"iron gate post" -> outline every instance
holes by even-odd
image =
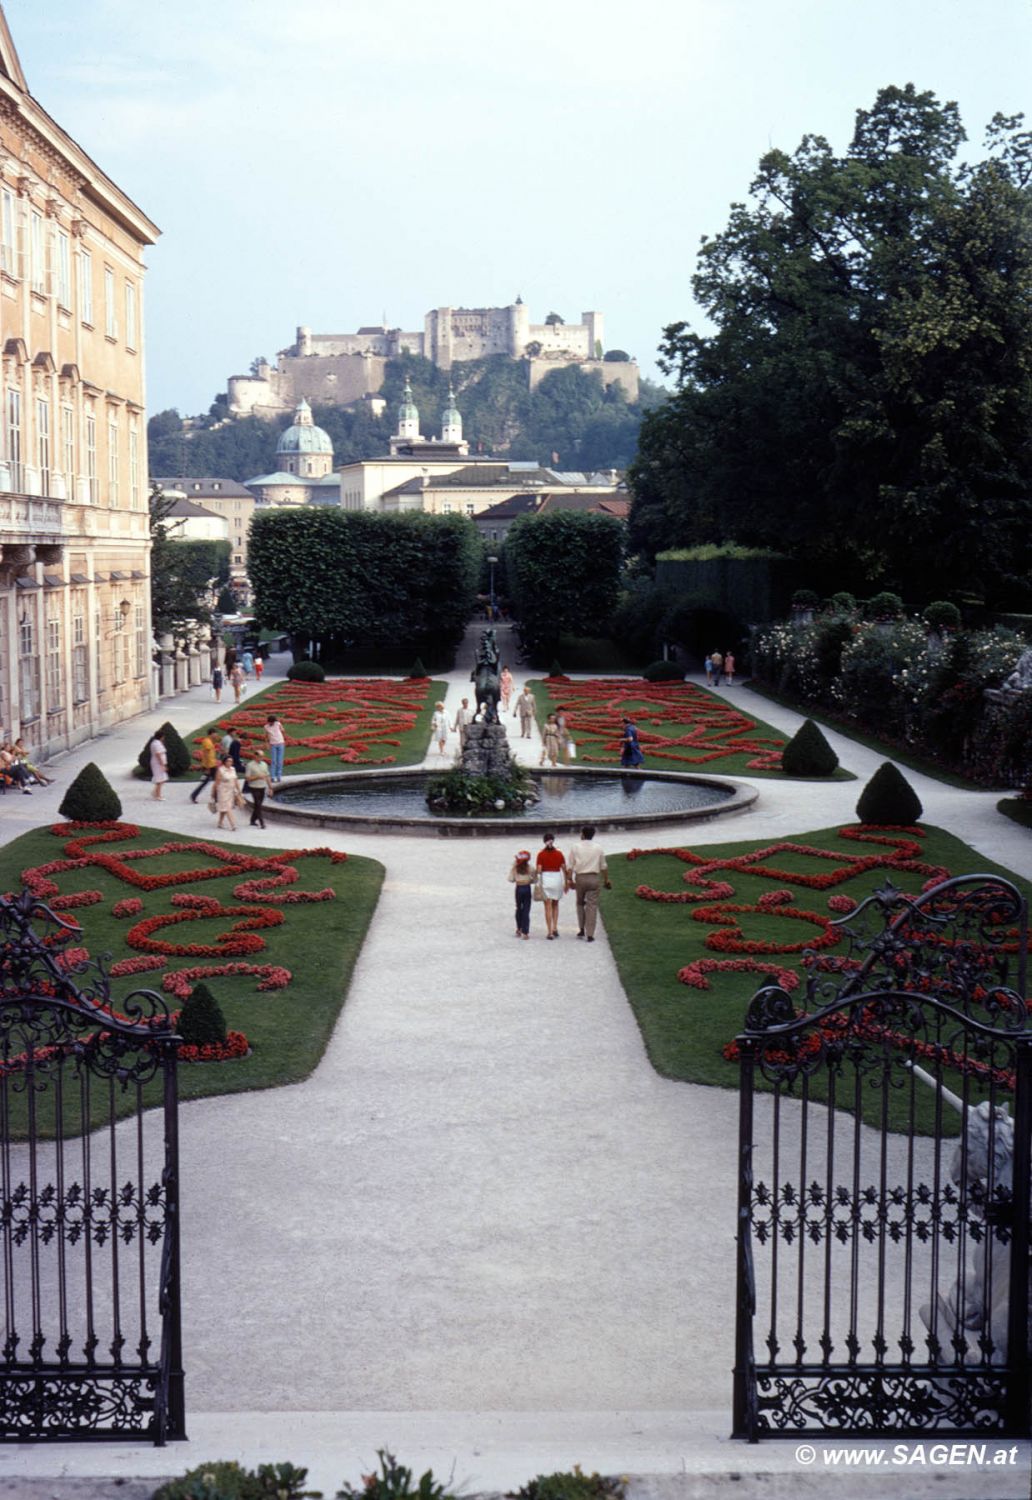
[[[1008,1431],[1016,1435],[1028,1436],[1032,1422],[1029,1352],[1030,1176],[1032,1166],[1032,1037],[1026,1036],[1017,1041],[1015,1051],[1014,1126],[1014,1148],[1012,1186],[1012,1234],[1010,1250],[1008,1320],[1008,1365],[1010,1369],[1007,1410]]]
[[[755,1313],[755,1290],[751,1232],[753,1177],[754,1081],[755,1055],[754,1042],[742,1040],[740,1055],[737,1232],[737,1272],[735,1362],[733,1381],[733,1436],[746,1438],[751,1443],[757,1443],[757,1399],[753,1339],[753,1321]]]
[[[180,1201],[179,1186],[177,1051],[174,1045],[166,1049],[164,1081],[165,1169],[167,1232],[169,1236],[168,1279],[161,1293],[167,1300],[167,1358],[163,1360],[167,1381],[163,1412],[164,1430],[158,1429],[155,1436],[155,1446],[163,1446],[166,1441],[185,1439],[185,1400],[181,1321]]]

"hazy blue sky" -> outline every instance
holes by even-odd
[[[296,324],[339,333],[382,319],[410,329],[435,305],[505,305],[521,292],[535,322],[554,308],[570,321],[590,307],[606,314],[606,345],[626,348],[650,371],[663,325],[694,313],[689,282],[700,236],[723,228],[730,202],[745,197],[757,159],[772,144],[792,150],[805,132],[822,133],[844,150],[857,107],[868,106],[883,84],[912,82],[958,102],[974,147],[993,112],[1026,109],[1032,75],[1031,0],[458,0],[433,5],[395,0],[5,0],[5,9],[32,93],[161,227],[163,235],[150,254],[146,295],[149,408],[202,411],[234,372],[292,342]]]

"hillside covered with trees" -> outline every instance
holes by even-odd
[[[625,468],[634,455],[643,412],[666,397],[664,389],[642,379],[640,401],[630,404],[620,386],[604,387],[600,375],[567,365],[550,372],[532,393],[527,389],[527,364],[498,355],[454,365],[449,375],[422,357],[408,356],[388,363],[382,394],[388,403],[383,416],[375,419],[364,402],[353,408],[314,406],[314,419],[332,437],[336,465],[386,454],[406,377],[410,380],[425,436],[437,435],[452,379],[471,452],[551,463],[554,452],[562,469]],[[205,416],[184,421],[174,409],[155,414],[148,423],[149,468],[156,475],[222,476],[242,482],[275,469],[275,444],[290,418],[272,424],[253,417],[229,420],[224,397],[218,398]]]

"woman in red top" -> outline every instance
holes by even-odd
[[[558,913],[559,903],[566,888],[568,876],[564,856],[554,847],[555,835],[551,832],[543,834],[544,846],[535,858],[542,890],[548,940],[558,937]]]

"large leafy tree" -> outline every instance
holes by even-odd
[[[187,621],[209,622],[211,613],[208,601],[212,590],[227,581],[229,576],[230,546],[228,541],[187,540],[181,537],[182,524],[170,515],[176,498],[153,485],[150,497],[151,569],[151,607],[152,629],[161,634]]]
[[[842,157],[820,136],[807,136],[792,156],[775,149],[762,158],[748,204],[734,204],[726,230],[703,244],[693,288],[715,331],[702,334],[679,322],[665,330],[662,359],[677,382],[677,395],[645,417],[633,473],[632,541],[649,555],[665,546],[729,540],[779,546],[806,560],[827,584],[890,584],[924,598],[949,591],[976,591],[992,601],[1019,598],[1027,586],[1032,536],[1032,139],[1018,118],[993,120],[983,161],[962,164],[957,157],[965,136],[956,106],[909,86],[881,90],[871,110],[859,110],[851,146]]]

